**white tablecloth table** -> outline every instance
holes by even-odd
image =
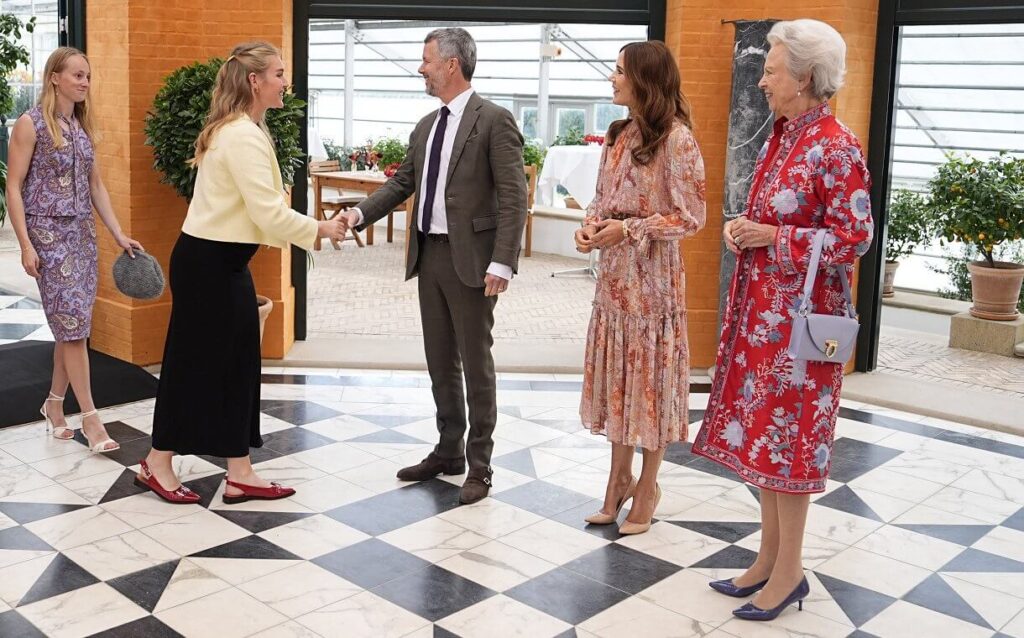
[[[537,193],[537,202],[550,207],[553,203],[555,187],[561,184],[579,204],[584,210],[594,198],[601,157],[602,147],[598,145],[589,145],[585,146],[553,146],[548,149],[541,172],[538,178]]]
[[[584,210],[589,205],[595,196],[602,149],[601,145],[588,145],[586,146],[553,146],[549,148],[538,180],[536,200],[539,204],[549,206],[553,203],[555,187],[561,184]],[[590,252],[588,266],[582,268],[553,272],[552,276],[578,274],[596,277],[598,265],[598,250]]]

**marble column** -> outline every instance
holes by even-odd
[[[735,21],[735,40],[733,52],[733,66],[723,208],[723,223],[735,218],[744,212],[758,153],[771,130],[773,116],[761,91],[757,86],[762,74],[768,47],[766,36],[776,20]],[[719,328],[736,262],[735,257],[722,242],[719,299]]]

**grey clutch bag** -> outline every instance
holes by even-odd
[[[116,287],[122,294],[137,299],[145,300],[154,299],[162,295],[165,284],[164,274],[157,260],[149,254],[136,249],[134,259],[129,256],[127,252],[122,253],[115,261],[113,267],[113,277]]]
[[[810,313],[809,307],[818,271],[820,256],[827,231],[823,229],[816,232],[804,287],[802,302],[793,321],[793,327],[788,352],[794,360],[846,363],[852,354],[859,329],[859,324],[846,273],[836,273],[842,284],[846,306],[846,315],[834,315]]]

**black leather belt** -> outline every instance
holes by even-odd
[[[431,240],[438,243],[449,243],[449,234],[431,233],[433,234],[427,234],[427,237]]]

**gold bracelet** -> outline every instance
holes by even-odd
[[[629,239],[630,235],[629,228],[626,222],[628,220],[622,220],[621,223],[624,239]]]

